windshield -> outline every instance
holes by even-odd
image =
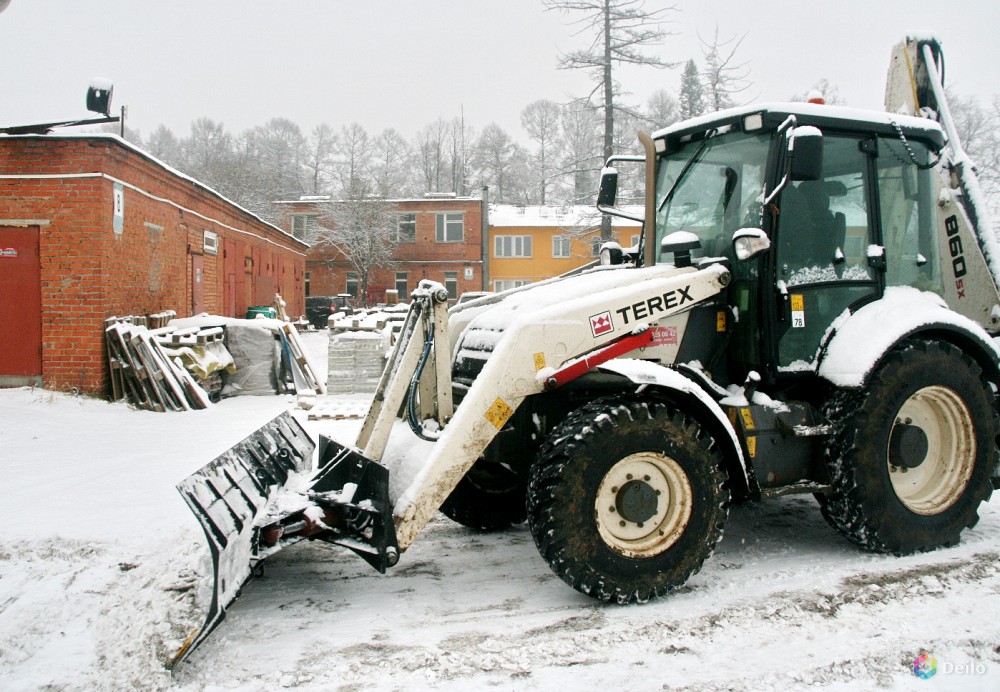
[[[742,227],[761,227],[761,202],[770,135],[766,134],[751,135],[733,132],[686,143],[682,149],[664,156],[659,163],[656,187],[656,262],[674,261],[671,255],[661,255],[659,248],[663,237],[678,231],[692,232],[700,238],[701,249],[692,253],[692,258],[731,256],[732,234]]]

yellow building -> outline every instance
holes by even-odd
[[[491,205],[489,209],[489,225],[488,260],[489,290],[500,291],[553,277],[596,260],[601,245],[600,234],[601,216],[593,206],[554,207],[535,206]],[[619,218],[613,218],[613,237],[624,249],[639,243],[640,225],[636,222]]]

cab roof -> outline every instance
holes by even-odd
[[[930,119],[877,111],[807,103],[764,103],[743,106],[715,112],[680,122],[654,132],[652,137],[678,143],[690,136],[696,140],[701,134],[714,127],[728,126],[741,131],[746,129],[744,124],[747,117],[758,113],[762,116],[763,131],[774,130],[791,115],[795,116],[797,126],[808,125],[816,126],[822,131],[841,131],[898,136],[897,125],[906,138],[922,141],[936,151],[945,145],[945,136],[939,123]]]

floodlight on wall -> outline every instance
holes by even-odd
[[[111,103],[113,88],[112,81],[95,77],[88,88],[86,100],[86,106],[89,111],[99,114],[104,117],[78,119],[34,124],[0,127],[0,134],[16,135],[35,134],[47,134],[53,129],[59,127],[85,126],[109,123],[121,123],[120,135],[124,138],[124,127],[125,107],[122,107],[120,116],[110,116]]]
[[[100,78],[96,78],[92,80],[87,92],[86,104],[87,110],[109,116],[110,112],[113,88],[113,83],[109,80]]]

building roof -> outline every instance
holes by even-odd
[[[577,228],[591,226],[600,227],[602,214],[593,205],[553,206],[543,206],[539,205],[523,206],[491,204],[489,210],[489,224],[494,227],[546,227]],[[616,227],[640,227],[639,222],[612,216],[612,224]],[[624,208],[638,215],[642,215],[643,209],[637,206]]]

